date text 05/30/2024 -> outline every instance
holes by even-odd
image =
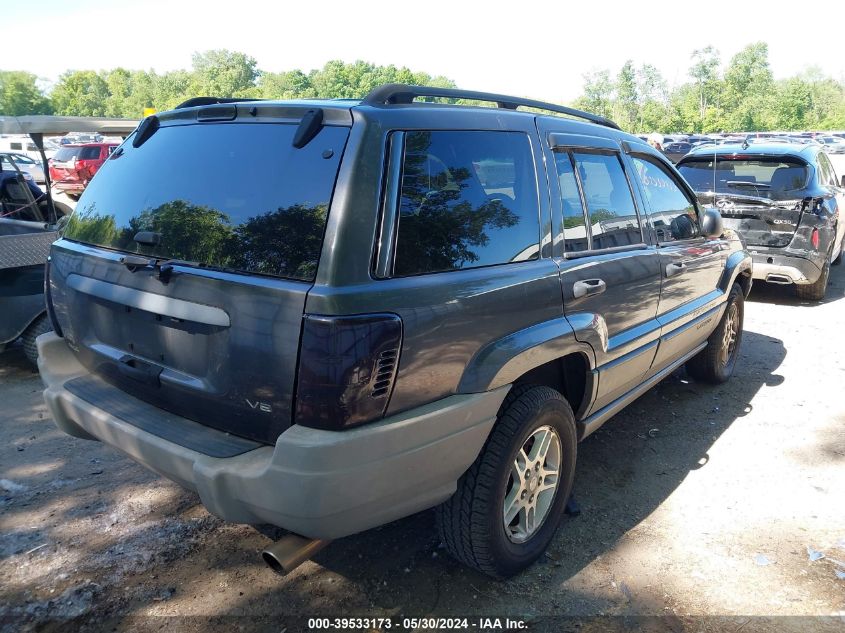
[[[463,618],[437,618],[433,617],[413,618],[404,617],[400,618],[348,617],[350,618],[308,618],[308,626],[309,630],[376,630],[380,631],[395,630],[473,630],[482,631],[505,630],[525,630],[529,627],[524,620],[518,619],[491,617]]]

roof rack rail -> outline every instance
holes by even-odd
[[[399,84],[385,84],[374,89],[360,102],[365,105],[411,104],[416,97],[436,97],[477,100],[495,103],[500,108],[514,110],[521,106],[544,110],[567,115],[619,130],[619,126],[611,120],[604,117],[568,107],[546,102],[492,93],[457,89]]]
[[[260,99],[246,98],[234,98],[214,97],[203,96],[191,98],[177,105],[174,109],[179,109],[200,106],[240,102],[258,101]]]

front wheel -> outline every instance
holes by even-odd
[[[459,482],[456,493],[437,509],[438,533],[451,555],[465,564],[493,577],[504,578],[518,573],[540,557],[554,536],[564,511],[574,478],[577,444],[574,416],[568,403],[559,392],[546,386],[516,386],[502,405],[497,422],[482,452]]]
[[[719,323],[707,340],[707,347],[686,363],[687,372],[695,379],[715,384],[725,383],[732,376],[738,355],[742,337],[744,314],[744,294],[739,284],[734,284],[729,295],[725,310]]]

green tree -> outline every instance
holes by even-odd
[[[317,96],[308,76],[300,70],[295,70],[277,73],[261,73],[258,82],[260,97],[268,99],[294,99],[312,97]]]
[[[53,111],[50,102],[36,86],[36,76],[30,73],[21,71],[0,71],[0,115],[9,115],[14,116],[40,114],[49,114]]]
[[[719,51],[710,45],[702,49],[693,50],[692,56],[693,64],[689,70],[689,74],[695,81],[698,89],[699,105],[699,130],[702,129],[707,113],[707,108],[711,107],[718,94],[720,59]]]
[[[633,131],[638,121],[639,102],[636,72],[632,60],[627,60],[623,65],[617,76],[616,87],[616,99],[614,111],[614,117],[617,123],[624,129]]]
[[[666,107],[668,99],[667,83],[657,68],[651,65],[644,64],[636,72],[636,91],[638,99],[638,117],[636,131],[643,131],[661,129],[666,117]]]
[[[810,118],[813,102],[811,86],[800,78],[794,77],[778,83],[776,98],[774,102],[774,114],[775,118],[774,127],[785,130],[798,130],[804,128]]]
[[[154,85],[157,78],[154,73],[142,71],[131,71],[121,68],[117,68],[102,74],[109,91],[106,108],[107,116],[131,118],[138,118],[142,116],[145,108],[154,107]]]
[[[771,113],[773,104],[772,95],[774,86],[773,79],[768,60],[768,45],[762,41],[747,46],[732,58],[724,74],[724,102],[727,109],[726,118],[727,128],[735,130],[759,130],[769,128],[773,123]]]
[[[51,95],[53,107],[56,113],[62,115],[89,116],[106,116],[109,93],[108,85],[104,79],[94,71],[87,70],[85,71],[68,71],[61,76]]]
[[[191,85],[192,79],[191,74],[183,70],[179,70],[166,73],[157,77],[153,83],[153,107],[163,111],[174,107],[192,96],[200,96],[195,93],[191,95]]]
[[[242,53],[219,49],[195,53],[192,58],[192,64],[193,70],[189,87],[190,96],[207,96],[230,97],[252,95],[255,87],[255,81],[258,77],[257,63],[255,59]]]
[[[575,107],[606,117],[612,117],[614,84],[610,78],[610,73],[606,70],[602,70],[583,75],[584,81],[584,94],[575,101]]]

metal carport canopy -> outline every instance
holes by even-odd
[[[129,135],[137,126],[138,120],[114,118],[41,115],[32,115],[30,116],[0,116],[0,134],[28,134],[63,135],[72,132],[99,133],[105,135]]]

